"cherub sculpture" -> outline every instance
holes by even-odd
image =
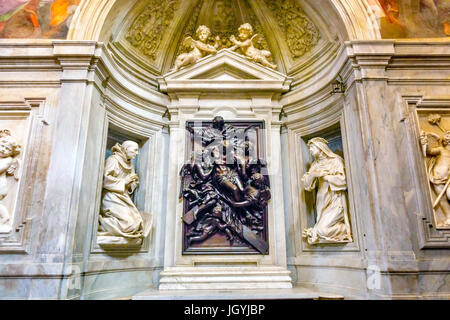
[[[176,59],[174,67],[171,71],[176,71],[182,67],[187,65],[196,63],[201,58],[210,54],[215,54],[220,45],[220,38],[217,36],[215,39],[215,44],[213,45],[208,44],[207,42],[211,33],[209,28],[204,25],[202,25],[197,28],[196,33],[198,40],[194,40],[193,38],[189,36],[184,39],[183,45],[191,48],[192,50],[186,53],[181,53]]]
[[[420,142],[422,146],[422,150],[425,157],[429,156],[431,157],[427,164],[428,177],[436,196],[433,205],[433,210],[441,207],[444,217],[444,221],[437,221],[438,227],[443,227],[450,226],[450,187],[450,131],[443,129],[440,125],[441,117],[436,114],[431,114],[428,118],[429,123],[438,127],[443,133],[442,137],[434,133],[427,133],[421,130],[420,137]]]
[[[113,153],[106,161],[104,174],[103,189],[103,196],[101,209],[101,213],[99,219],[98,240],[99,244],[111,244],[119,242],[121,238],[125,240],[136,239],[135,243],[141,243],[143,238],[148,235],[149,229],[151,225],[150,215],[140,212],[132,201],[131,196],[139,184],[139,178],[135,171],[133,163],[131,161],[137,156],[139,148],[138,144],[133,141],[126,141],[121,144],[117,143],[112,149]]]
[[[313,228],[308,228],[303,231],[303,236],[309,244],[328,243],[338,243],[353,242],[352,237],[347,207],[346,192],[347,187],[344,163],[343,159],[338,155],[331,151],[326,140],[319,137],[309,140],[308,145],[310,152],[314,159],[310,169],[302,178],[305,190],[309,191],[313,191],[318,187],[316,198],[316,208],[317,216],[316,223]]]
[[[0,130],[0,201],[4,199],[7,195],[9,190],[7,175],[13,176],[17,181],[19,178],[18,172],[19,166],[19,160],[15,157],[20,154],[21,147],[11,135],[10,131],[7,129]],[[0,226],[4,226],[8,224],[10,220],[10,216],[9,212],[7,208],[4,204],[0,203]]]
[[[239,34],[239,39],[238,41],[234,35],[230,36],[230,40],[234,45],[230,49],[234,51],[240,48],[245,56],[251,60],[273,69],[277,69],[277,65],[271,63],[267,60],[271,57],[270,51],[257,49],[254,45],[254,41],[257,41],[260,36],[259,34],[253,34],[253,28],[249,23],[245,23],[240,26],[238,30]]]

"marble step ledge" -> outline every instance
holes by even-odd
[[[173,267],[165,268],[161,273],[162,276],[180,275],[181,274],[188,276],[191,275],[199,275],[197,274],[207,275],[212,274],[217,275],[221,274],[228,275],[259,274],[264,274],[269,275],[274,274],[278,275],[283,274],[289,276],[291,272],[285,268],[279,267],[239,267],[233,266],[231,267]]]
[[[282,268],[255,268],[235,267],[207,268],[176,268],[168,269],[162,272],[159,289],[162,290],[205,290],[228,289],[232,290],[239,289],[288,289],[292,288],[292,281],[290,275],[290,271]]]
[[[231,290],[222,289],[214,290],[164,291],[156,289],[150,289],[133,296],[131,300],[293,300],[344,300],[343,296],[334,294],[330,294],[299,287],[284,289],[259,289],[247,290],[249,289]]]

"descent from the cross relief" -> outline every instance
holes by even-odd
[[[270,51],[258,49],[257,44],[260,38],[260,35],[253,32],[253,27],[248,23],[244,23],[238,29],[238,36],[231,35],[228,42],[233,46],[224,46],[220,36],[216,35],[214,38],[214,44],[208,44],[208,40],[210,39],[211,32],[209,28],[203,25],[199,26],[196,32],[197,41],[190,36],[186,37],[183,44],[191,49],[190,51],[179,54],[176,59],[172,71],[176,71],[181,67],[196,63],[198,60],[211,54],[215,54],[219,48],[226,48],[244,55],[248,60],[276,70],[277,66],[269,61],[272,55]]]

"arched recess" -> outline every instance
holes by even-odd
[[[113,25],[121,21],[121,17],[127,13],[139,0],[82,0],[82,1],[75,15],[68,34],[68,40],[86,40],[107,41],[113,29]],[[375,40],[381,38],[379,28],[375,14],[366,0],[302,0],[309,3],[311,7],[316,8],[318,12],[324,12],[323,8],[331,8],[338,17],[343,27],[335,26],[345,32],[342,36],[343,40]]]

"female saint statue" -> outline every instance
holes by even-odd
[[[332,243],[353,242],[352,238],[347,207],[346,194],[347,185],[343,159],[338,155],[332,152],[328,146],[328,142],[324,138],[317,137],[312,139],[307,143],[311,154],[315,159],[307,173],[301,178],[306,191],[313,191],[318,186],[318,190],[316,196],[316,208],[317,218],[316,223],[313,228],[308,228],[303,231],[303,237],[307,240],[309,244],[326,243]]]

